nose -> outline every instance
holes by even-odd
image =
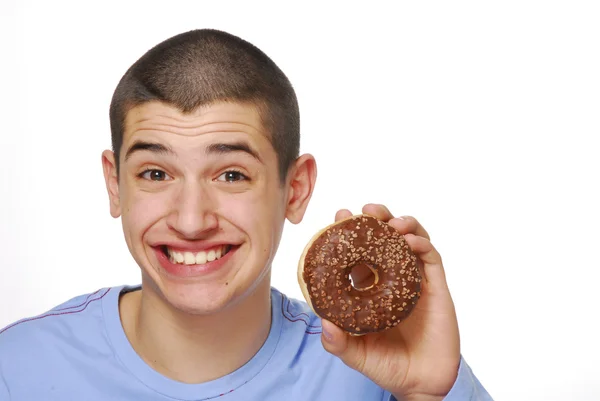
[[[167,219],[168,226],[179,234],[182,238],[189,239],[199,239],[218,229],[218,219],[215,210],[215,203],[211,195],[209,188],[201,184],[195,185],[183,185],[173,201],[172,210]]]

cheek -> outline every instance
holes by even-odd
[[[224,194],[219,197],[218,208],[218,214],[225,218],[252,237],[259,226],[264,217],[266,205],[265,199],[249,191],[250,192],[239,194]]]
[[[283,201],[278,191],[270,190],[266,190],[260,191],[251,191],[241,194],[223,196],[219,201],[219,214],[232,223],[246,234],[249,238],[253,247],[260,247],[258,250],[268,256],[273,252],[273,248],[278,241],[282,227],[284,216],[284,206]]]
[[[161,192],[128,191],[122,201],[123,210],[122,217],[124,222],[129,230],[135,232],[140,231],[144,231],[160,218],[166,215],[168,211],[168,205],[172,204],[171,198],[168,191]]]

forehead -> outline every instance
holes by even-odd
[[[257,140],[268,140],[269,136],[262,122],[261,117],[256,107],[250,104],[223,102],[202,106],[188,113],[184,113],[172,105],[156,101],[152,101],[134,107],[128,111],[125,120],[123,143],[128,142],[134,139],[146,136],[151,133],[175,134],[180,137],[198,137],[207,134],[222,132],[239,132]]]

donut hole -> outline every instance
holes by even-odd
[[[366,264],[362,263],[356,265],[351,268],[350,273],[350,281],[354,289],[360,291],[364,291],[373,288],[377,284],[378,280],[378,275],[376,270],[373,266]]]

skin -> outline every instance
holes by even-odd
[[[314,187],[317,166],[311,155],[300,156],[291,168],[283,186],[278,173],[276,154],[254,108],[247,105],[227,103],[215,104],[185,115],[169,105],[153,102],[132,109],[127,116],[118,178],[113,151],[104,151],[102,161],[112,217],[121,217],[124,235],[131,254],[141,269],[143,290],[123,296],[120,307],[125,332],[135,350],[154,369],[176,380],[193,383],[208,381],[232,372],[251,359],[267,338],[270,326],[270,267],[280,240],[285,218],[295,224],[301,221]],[[155,246],[166,244],[182,250],[197,250],[214,243],[229,243],[237,248],[219,271],[183,278],[170,276],[159,262]],[[254,157],[242,151],[206,153],[211,145],[243,143],[255,153]],[[142,148],[127,155],[133,145],[142,142],[162,145],[168,152]],[[213,360],[209,365],[201,361]],[[222,349],[231,351],[224,355]]]
[[[299,157],[289,170],[284,183],[280,182],[276,154],[254,108],[245,104],[217,103],[184,115],[169,105],[153,102],[133,108],[127,115],[118,177],[113,152],[107,150],[101,155],[112,217],[121,217],[124,235],[131,254],[141,269],[143,290],[122,295],[119,307],[125,333],[136,352],[153,368],[167,377],[186,383],[206,382],[227,375],[240,367],[253,357],[267,338],[270,327],[270,270],[286,219],[295,224],[301,222],[311,197],[316,179],[316,162],[310,154]],[[325,349],[402,400],[441,400],[449,391],[456,378],[460,357],[458,329],[454,307],[446,283],[441,259],[422,226],[412,217],[394,218],[384,205],[365,205],[362,212],[384,220],[405,235],[409,244],[420,259],[425,279],[421,299],[410,318],[392,330],[360,337],[351,337],[327,321],[323,321],[323,345]],[[159,262],[157,246],[166,244],[181,250],[198,250],[217,243],[232,243],[234,251],[219,270],[183,278],[169,275]],[[255,157],[243,151],[210,152],[212,144],[241,144],[251,149]],[[353,272],[354,283],[369,281],[368,272]],[[335,220],[351,216],[350,210],[339,210]],[[141,142],[154,144],[131,152]]]
[[[350,336],[330,322],[323,320],[322,342],[325,349],[343,360],[345,364],[369,377],[376,383],[389,391],[400,401],[441,401],[449,392],[457,377],[460,360],[460,343],[457,319],[453,302],[448,288],[440,255],[430,242],[429,235],[415,218],[408,216],[395,218],[384,205],[368,204],[363,207],[362,212],[387,222],[405,236],[407,242],[418,258],[423,277],[421,298],[412,313],[404,322],[389,330],[358,337]],[[370,271],[357,271],[353,279],[360,288],[360,283],[369,281]],[[349,210],[339,210],[335,216],[336,221],[352,216]]]

